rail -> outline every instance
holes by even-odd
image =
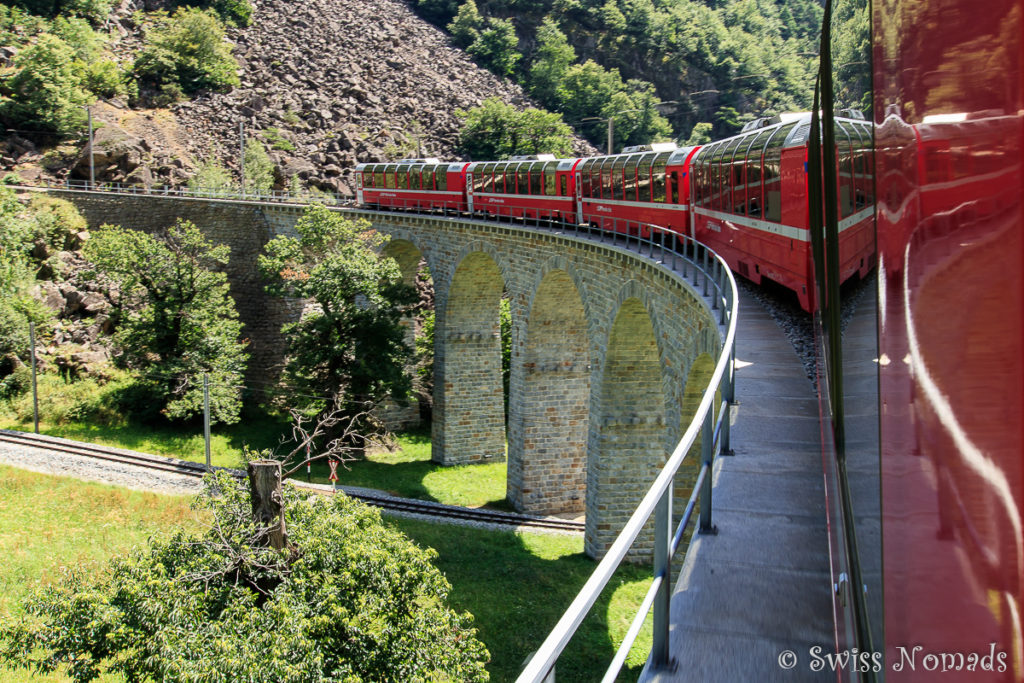
[[[655,518],[655,546],[652,583],[602,681],[614,682],[650,610],[654,607],[653,642],[649,664],[658,670],[669,664],[669,625],[672,563],[699,502],[699,533],[712,533],[712,467],[717,454],[730,451],[729,408],[734,402],[735,336],[739,301],[734,277],[722,258],[683,231],[628,219],[594,216],[596,223],[579,223],[567,204],[557,206],[548,197],[533,205],[478,205],[470,212],[465,199],[453,194],[425,199],[381,198],[369,209],[504,221],[545,228],[631,249],[656,261],[685,278],[703,295],[726,330],[722,351],[694,417],[663,468],[620,533],[572,603],[522,671],[516,683],[541,683],[547,679],[560,655],[616,571],[652,514]],[[165,190],[110,184],[95,186],[78,182],[53,185],[52,189],[77,190],[207,199],[304,204],[314,200],[339,206],[352,205],[351,200],[317,196],[297,197],[287,193],[259,194],[217,191],[200,188],[172,188]],[[679,523],[673,528],[671,522],[675,475],[700,434],[702,467]],[[715,396],[720,393],[722,401],[715,407]]]

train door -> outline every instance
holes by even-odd
[[[473,196],[474,187],[473,172],[467,169],[465,183],[467,203],[467,209],[470,214],[472,214],[474,210]]]
[[[575,181],[574,194],[576,209],[576,218],[577,224],[583,224],[582,181],[580,171],[575,171]]]
[[[357,203],[360,205],[364,205],[363,188],[363,170],[359,169],[355,174],[356,180],[356,187]]]

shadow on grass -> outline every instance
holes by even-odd
[[[446,576],[453,587],[448,602],[455,610],[472,612],[478,635],[492,655],[488,668],[493,682],[514,681],[529,654],[536,651],[597,565],[582,553],[582,537],[526,535],[436,524],[390,517],[386,519],[418,543],[436,549],[438,556],[434,563]],[[556,666],[556,680],[587,682],[601,680],[650,582],[650,568],[630,565],[620,568],[567,647]],[[650,646],[649,625],[645,641],[628,661],[618,679],[636,681]]]

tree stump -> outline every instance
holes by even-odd
[[[284,514],[282,487],[282,472],[280,462],[273,460],[258,460],[248,463],[247,469],[250,485],[250,493],[253,517],[262,539],[275,549],[283,549],[287,547],[287,537]]]

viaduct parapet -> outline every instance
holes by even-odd
[[[508,499],[518,510],[535,514],[586,513],[586,553],[597,558],[609,547],[684,431],[722,345],[716,314],[691,286],[676,273],[633,251],[549,230],[456,218],[338,209],[368,221],[392,238],[386,249],[411,280],[422,258],[428,264],[436,295],[433,460],[449,466],[508,459]],[[285,345],[279,327],[301,312],[301,302],[277,300],[262,293],[255,260],[269,238],[292,231],[303,208],[273,204],[74,192],[54,192],[75,203],[93,228],[106,223],[152,231],[169,226],[179,217],[196,223],[211,240],[232,247],[228,276],[252,350],[250,375],[264,379],[281,367]],[[507,416],[503,400],[499,311],[502,295],[509,297],[512,320],[511,380]],[[693,473],[684,469],[676,499],[685,500]],[[636,545],[639,557],[651,554],[650,533]]]

